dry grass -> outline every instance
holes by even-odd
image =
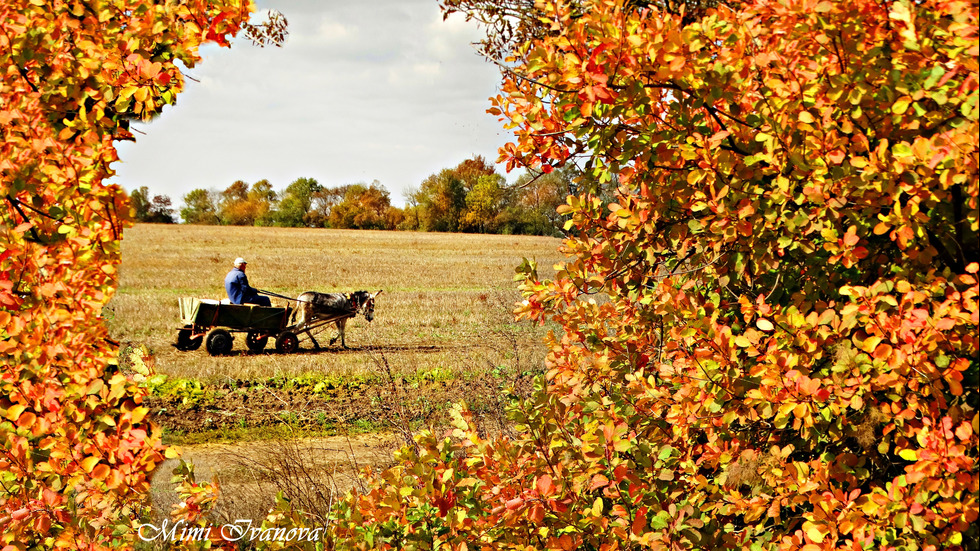
[[[340,375],[374,370],[376,366],[366,349],[382,349],[397,369],[455,369],[459,356],[467,356],[483,345],[488,332],[503,329],[523,335],[518,353],[543,357],[539,328],[512,325],[510,311],[517,295],[511,278],[522,257],[537,258],[541,274],[546,276],[560,259],[557,239],[540,237],[280,228],[185,226],[142,224],[125,231],[119,289],[105,312],[112,337],[119,341],[146,344],[155,355],[157,372],[175,376],[200,378],[289,376],[311,372],[328,372]],[[253,355],[245,354],[243,335],[236,338],[236,356],[212,358],[203,350],[180,352],[172,347],[179,322],[177,297],[224,298],[223,279],[237,255],[249,260],[249,281],[255,287],[294,297],[303,291],[338,292],[384,289],[378,300],[373,324],[358,316],[347,325],[347,343],[353,350],[330,349],[312,354],[309,343],[303,343],[304,351],[289,356],[272,353]],[[317,340],[326,346],[332,330]]]
[[[277,492],[283,492],[296,506],[310,514],[322,525],[327,519],[327,511],[337,495],[342,496],[355,487],[364,492],[363,480],[358,476],[363,466],[383,467],[392,463],[392,453],[398,443],[388,438],[372,436],[343,436],[307,438],[238,444],[216,444],[190,447],[182,451],[182,458],[193,463],[197,481],[218,481],[221,493],[211,519],[220,524],[233,522],[237,519],[254,519],[260,523],[274,503]],[[168,459],[157,471],[152,490],[154,520],[160,522],[179,500],[168,481],[177,461]]]

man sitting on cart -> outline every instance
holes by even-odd
[[[227,275],[224,282],[227,294],[232,304],[253,304],[263,306],[271,306],[271,301],[269,297],[258,294],[258,290],[249,286],[247,278],[245,274],[247,263],[243,258],[239,257],[234,260],[234,267]]]

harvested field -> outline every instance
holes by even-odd
[[[124,364],[132,348],[146,347],[157,374],[151,386],[151,417],[164,427],[167,440],[181,444],[263,438],[281,433],[268,429],[285,425],[306,435],[322,435],[411,430],[438,425],[449,403],[462,400],[500,425],[499,398],[505,388],[524,394],[543,365],[545,328],[514,323],[511,312],[518,297],[513,281],[514,270],[524,257],[538,259],[540,273],[547,276],[559,260],[558,239],[541,237],[282,228],[195,226],[140,224],[125,231],[119,289],[104,313],[113,339],[122,343]],[[325,348],[315,349],[306,341],[295,354],[279,354],[270,343],[263,353],[248,352],[239,333],[231,356],[210,357],[205,350],[179,351],[173,345],[179,323],[177,297],[224,298],[223,279],[236,256],[246,257],[251,285],[291,297],[305,291],[340,292],[385,290],[377,299],[374,322],[358,317],[347,323],[347,349],[326,345],[335,333],[332,326],[318,339]]]
[[[123,343],[145,344],[154,355],[157,373],[208,380],[295,376],[314,371],[342,376],[375,371],[375,362],[365,350],[383,351],[398,372],[452,368],[459,358],[471,355],[498,333],[506,333],[505,340],[517,337],[524,352],[540,351],[541,329],[513,324],[510,311],[518,297],[513,284],[514,270],[523,257],[538,259],[542,275],[547,275],[559,258],[557,239],[541,237],[279,228],[194,226],[140,224],[125,231],[119,290],[104,313],[113,338]],[[293,297],[304,291],[340,292],[385,290],[378,298],[374,323],[369,323],[359,316],[347,324],[347,343],[351,350],[335,347],[313,352],[309,343],[302,343],[302,353],[285,356],[276,354],[271,344],[265,354],[247,354],[243,336],[236,337],[235,356],[212,358],[203,350],[181,353],[172,346],[178,325],[177,297],[224,298],[223,279],[237,255],[249,260],[248,276],[251,286]],[[328,333],[318,339],[324,346],[333,335]],[[285,305],[285,301],[274,299],[274,304]]]
[[[132,350],[146,347],[155,376],[149,378],[151,419],[164,428],[164,441],[185,446],[183,458],[194,461],[199,479],[219,481],[223,493],[216,514],[230,518],[260,518],[280,489],[313,509],[324,509],[323,497],[348,491],[357,482],[356,471],[365,465],[383,466],[415,430],[443,427],[450,404],[464,400],[474,412],[481,429],[489,433],[509,430],[503,411],[508,396],[526,395],[543,367],[545,349],[542,340],[549,328],[515,323],[511,311],[519,296],[513,282],[514,270],[524,257],[538,260],[540,274],[548,276],[560,258],[558,239],[537,237],[280,228],[195,226],[139,224],[125,232],[119,289],[104,313],[112,338],[120,342],[124,367]],[[231,356],[210,357],[205,350],[179,351],[173,346],[179,324],[177,297],[224,298],[223,280],[236,256],[247,258],[250,285],[291,297],[306,291],[341,292],[385,290],[377,299],[374,322],[358,317],[347,323],[347,349],[327,345],[334,329],[317,338],[325,348],[316,350],[306,341],[295,354],[278,354],[271,343],[263,353],[248,352],[239,333]],[[158,514],[175,498],[169,485],[171,462],[158,469],[153,486]]]

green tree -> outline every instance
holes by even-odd
[[[499,36],[489,42],[508,50],[503,83],[491,110],[515,129],[516,141],[503,149],[507,165],[550,169],[578,159],[602,186],[617,182],[609,203],[589,188],[569,197],[559,212],[571,220],[562,250],[573,257],[549,280],[539,279],[533,262],[525,262],[519,318],[560,324],[563,333],[549,335],[548,374],[531,400],[511,408],[520,436],[487,440],[460,410],[452,439],[423,433],[395,467],[378,475],[369,493],[343,500],[331,529],[337,549],[478,546],[482,549],[973,549],[978,538],[978,434],[980,191],[976,4],[943,1],[747,2],[697,10],[657,3],[562,0],[544,3],[505,3],[534,15],[520,19],[518,43]],[[497,3],[454,1],[451,6],[498,11]]]
[[[466,190],[464,181],[453,169],[445,169],[436,174],[431,175],[422,182],[418,194],[418,205],[421,221],[421,230],[426,231],[458,231],[460,227],[460,222],[466,206]]]
[[[220,223],[220,219],[217,213],[215,194],[205,189],[194,189],[183,197],[184,208],[180,209],[180,216],[184,223],[189,224],[194,224],[215,225]]]
[[[464,227],[482,233],[491,233],[496,230],[495,221],[500,212],[504,194],[504,190],[501,184],[505,182],[502,176],[494,174],[481,176],[466,196],[466,210],[463,222]]]
[[[556,235],[555,227],[544,213],[521,204],[506,204],[494,220],[494,225],[499,233],[511,235]]]
[[[489,184],[470,198],[468,196],[484,178],[491,178],[501,189],[504,179],[496,173],[495,167],[481,156],[465,160],[455,167],[443,170],[426,178],[417,189],[411,189],[408,196],[409,207],[405,214],[405,225],[407,229],[419,229],[423,231],[482,231],[478,228],[489,226],[492,217],[485,209],[495,207],[492,188]],[[468,214],[468,202],[482,210],[478,213]]]
[[[133,220],[140,222],[146,221],[148,215],[149,217],[151,201],[148,188],[145,185],[133,191],[130,195],[130,205]]]
[[[321,216],[313,212],[314,200],[323,189],[315,179],[309,178],[299,178],[292,183],[281,193],[279,198],[278,209],[275,215],[275,225],[289,227],[315,227],[321,221]]]

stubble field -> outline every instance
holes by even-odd
[[[220,481],[222,492],[213,516],[229,522],[239,518],[262,518],[279,491],[308,511],[327,511],[334,497],[361,483],[356,474],[366,464],[382,467],[391,461],[393,449],[411,442],[412,434],[420,429],[445,427],[450,405],[465,400],[481,429],[491,433],[511,430],[502,410],[513,396],[526,396],[544,367],[545,351],[542,340],[549,328],[513,322],[512,310],[519,296],[512,278],[523,257],[537,259],[541,275],[548,276],[560,259],[558,239],[537,237],[279,228],[188,226],[141,224],[127,230],[123,238],[119,289],[103,313],[113,339],[120,342],[120,364],[128,371],[133,353],[147,359],[156,374],[144,381],[150,391],[150,419],[163,428],[164,442],[181,445],[183,459],[194,462],[199,479]],[[250,285],[293,298],[304,291],[334,292],[379,291],[373,323],[359,316],[347,323],[347,349],[326,344],[336,333],[332,326],[317,338],[324,347],[316,351],[308,341],[294,354],[278,354],[271,339],[264,353],[248,352],[242,334],[236,334],[232,355],[211,358],[205,350],[179,351],[173,346],[179,325],[178,297],[225,298],[223,280],[238,255],[247,260]],[[167,476],[173,465],[167,463],[154,478],[152,494],[157,515],[169,510],[176,498]],[[273,305],[285,306],[285,301],[273,298]]]
[[[124,364],[131,350],[144,346],[151,354],[155,372],[166,376],[152,379],[153,416],[173,442],[189,443],[263,438],[284,431],[304,435],[408,431],[439,422],[449,403],[464,399],[491,419],[499,414],[500,397],[507,389],[526,394],[533,376],[542,370],[545,352],[541,341],[547,329],[513,322],[512,309],[517,297],[513,271],[523,257],[538,259],[540,274],[547,276],[560,259],[558,239],[541,237],[282,228],[190,226],[141,224],[125,231],[119,289],[104,313],[112,338],[122,343]],[[316,338],[324,348],[316,351],[308,340],[296,354],[277,354],[271,340],[265,353],[248,353],[242,333],[237,335],[232,355],[211,358],[204,349],[184,352],[173,347],[179,322],[177,297],[224,298],[223,280],[236,256],[247,258],[250,285],[293,298],[304,291],[340,292],[384,290],[377,298],[373,323],[359,316],[347,323],[347,349],[326,345],[336,332],[332,327]],[[273,298],[274,305],[286,305],[286,301]]]

